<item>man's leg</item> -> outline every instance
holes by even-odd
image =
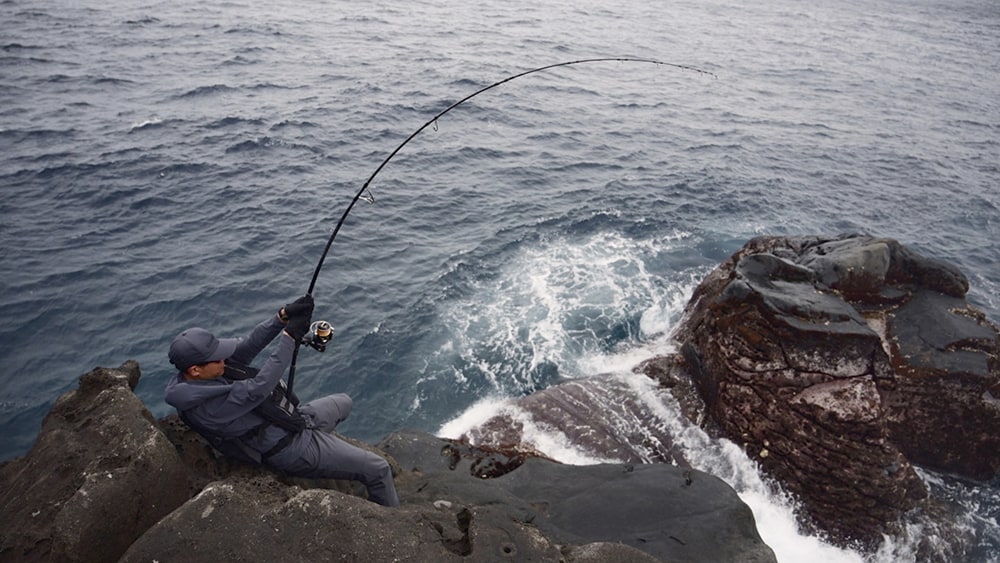
[[[395,488],[391,468],[387,461],[377,454],[355,446],[332,435],[324,432],[313,432],[318,448],[318,456],[316,468],[299,475],[310,478],[325,478],[355,480],[364,484],[367,488],[370,500],[385,506],[399,506],[399,501]]]
[[[309,418],[314,428],[325,431],[334,431],[337,425],[348,417],[352,409],[353,402],[350,396],[341,393],[326,396],[304,404],[298,410]]]

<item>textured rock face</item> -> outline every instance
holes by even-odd
[[[801,497],[814,524],[837,538],[875,544],[927,495],[911,463],[978,479],[992,478],[1000,468],[1000,369],[997,362],[1000,346],[997,329],[963,299],[969,284],[954,267],[916,255],[893,240],[861,236],[836,237],[756,238],[711,273],[695,291],[676,336],[711,422],[721,434],[739,443],[790,491]]]
[[[7,561],[113,561],[148,528],[188,500],[196,492],[189,470],[178,457],[173,444],[162,434],[147,409],[132,391],[139,378],[139,365],[128,361],[117,369],[97,368],[81,377],[79,388],[62,396],[44,420],[39,438],[27,457],[0,465],[0,559]]]
[[[626,463],[668,463],[685,467],[690,465],[673,442],[671,430],[655,423],[655,416],[648,407],[640,402],[624,380],[618,378],[598,376],[578,379],[556,385],[510,402],[532,419],[533,424],[562,434],[568,443],[601,459],[615,460]],[[508,413],[500,413],[470,430],[463,438],[475,444],[502,446],[517,445],[521,447],[526,443],[524,422]],[[644,429],[642,436],[622,429]]]
[[[173,416],[157,423],[132,391],[139,379],[139,366],[130,361],[118,369],[99,368],[81,377],[80,388],[61,397],[46,419],[36,445],[25,457],[0,465],[0,561],[306,561],[329,560],[374,561],[654,561],[658,560],[774,562],[774,555],[758,536],[751,511],[727,484],[709,475],[661,464],[634,467],[629,465],[567,466],[522,452],[485,450],[415,432],[393,434],[374,450],[390,458],[403,506],[393,510],[359,498],[364,489],[350,482],[295,479],[224,460]]]
[[[507,515],[492,524],[494,536],[506,520],[534,529],[559,546],[573,546],[573,557],[583,557],[582,553],[605,554],[603,561],[644,561],[633,553],[645,553],[663,561],[774,562],[774,552],[760,540],[750,508],[740,501],[734,490],[717,477],[698,471],[660,463],[636,465],[612,464],[569,466],[529,455],[515,468],[489,480],[478,479],[484,467],[512,466],[504,454],[489,455],[487,451],[417,433],[402,433],[391,436],[379,446],[398,460],[401,468],[414,468],[401,482],[407,502],[438,504],[440,500],[456,504],[470,504],[478,508],[497,507]],[[495,549],[480,554],[483,560],[500,560]],[[517,561],[534,560],[521,550]]]
[[[199,495],[153,527],[129,549],[121,561],[286,560],[431,561],[707,561],[774,562],[773,553],[757,536],[751,512],[721,480],[698,472],[690,473],[665,465],[572,467],[542,459],[489,452],[417,432],[392,434],[378,446],[405,468],[396,481],[404,505],[393,510],[332,490],[286,486],[268,474],[232,476],[209,484]],[[484,472],[496,477],[482,480]]]

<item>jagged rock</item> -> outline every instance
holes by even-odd
[[[661,464],[641,466],[607,465],[576,468],[538,457],[533,452],[488,450],[418,432],[395,433],[374,449],[391,460],[403,506],[393,510],[362,499],[363,489],[345,482],[296,479],[223,459],[173,416],[157,422],[132,392],[141,373],[135,361],[116,369],[98,368],[81,377],[79,388],[60,397],[46,419],[36,444],[26,456],[0,465],[0,561],[112,561],[299,560],[414,561],[508,560],[591,562],[606,559],[642,562],[666,557],[690,561],[774,561],[773,553],[758,537],[751,512],[728,486],[714,477]]]
[[[649,423],[655,417],[648,405],[643,404],[635,394],[627,381],[617,377],[604,375],[568,381],[511,401],[509,405],[530,418],[532,424],[563,435],[566,442],[598,459],[613,460],[628,463],[670,463],[686,467],[690,465],[674,442],[670,429]],[[462,438],[478,445],[510,447],[525,447],[525,423],[511,412],[501,412],[466,432]],[[643,433],[621,433],[624,428],[642,429]]]
[[[25,457],[0,465],[0,561],[114,561],[148,528],[188,500],[197,490],[191,474],[142,402],[132,393],[141,373],[138,364],[130,360],[117,369],[97,368],[81,377],[79,388],[60,397],[43,422],[39,438]]]
[[[964,300],[969,283],[955,267],[920,256],[891,239],[855,235],[838,237],[763,237],[752,240],[705,278],[695,291],[675,336],[704,405],[709,427],[740,444],[804,504],[812,523],[839,541],[876,545],[885,533],[895,532],[906,512],[920,506],[927,493],[911,463],[976,479],[992,479],[1000,467],[1000,365],[1000,341],[996,327]],[[649,362],[645,368],[665,372],[658,362]]]
[[[333,490],[290,487],[269,474],[235,474],[210,484],[198,496],[152,528],[133,545],[121,561],[232,559],[280,560],[321,558],[372,561],[530,560],[535,561],[596,561],[605,555],[616,560],[774,561],[773,553],[758,537],[752,514],[729,487],[715,477],[659,464],[642,466],[612,465],[573,467],[516,452],[486,450],[412,431],[392,434],[378,446],[403,468],[396,484],[404,506],[391,510]]]

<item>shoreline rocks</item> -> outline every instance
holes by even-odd
[[[132,360],[115,369],[97,368],[81,377],[79,388],[60,397],[44,421],[36,443],[26,456],[0,464],[0,561],[119,561],[234,559],[489,560],[582,561],[626,560],[775,561],[773,551],[761,541],[750,509],[718,478],[691,468],[669,425],[658,425],[648,389],[675,396],[680,414],[712,435],[735,442],[801,504],[803,524],[839,545],[870,550],[914,521],[932,526],[939,545],[919,545],[927,559],[960,558],[964,538],[917,474],[917,466],[981,482],[996,478],[1000,463],[1000,330],[965,300],[969,282],[952,266],[922,257],[891,239],[851,235],[836,237],[763,237],[752,240],[707,276],[696,290],[674,335],[679,352],[645,361],[635,369],[655,381],[598,377],[564,383],[517,400],[518,415],[563,431],[571,442],[628,462],[569,467],[546,458],[526,444],[523,420],[502,414],[469,433],[467,440],[445,440],[420,432],[400,430],[370,449],[390,460],[404,506],[394,510],[365,501],[363,488],[351,482],[296,479],[226,460],[173,415],[157,422],[133,392],[141,372]]]
[[[349,482],[295,479],[226,460],[173,416],[156,422],[132,391],[140,377],[137,363],[127,362],[117,369],[98,368],[81,377],[79,388],[61,397],[45,420],[37,442],[27,455],[0,465],[0,561],[84,561],[325,560],[406,561],[517,560],[584,562],[677,560],[775,562],[773,551],[760,540],[751,511],[728,485],[712,475],[663,464],[567,466],[524,451],[485,449],[411,430],[392,434],[372,449],[391,460],[403,506],[394,510],[363,500],[364,489]]]
[[[198,491],[187,467],[183,465],[172,443],[160,431],[154,419],[133,391],[140,377],[139,364],[130,360],[117,369],[97,368],[81,377],[79,388],[60,396],[45,419],[35,444],[26,456],[0,464],[0,561],[113,561],[150,527],[185,502]]]

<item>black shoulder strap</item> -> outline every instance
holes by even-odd
[[[308,426],[306,420],[296,408],[299,403],[298,397],[289,391],[284,381],[279,380],[270,397],[254,409],[255,413],[270,423],[292,432],[299,432]],[[224,377],[231,380],[243,380],[253,378],[259,373],[259,369],[239,363],[226,361]]]

